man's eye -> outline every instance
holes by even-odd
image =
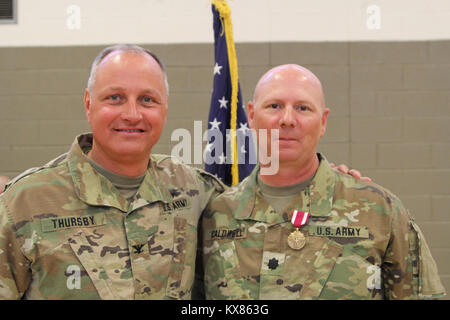
[[[301,111],[305,111],[309,110],[309,107],[304,105],[300,105],[299,107],[298,105],[298,109]]]
[[[153,99],[151,97],[145,96],[142,98],[142,101],[145,103],[149,103],[153,102]]]
[[[274,104],[270,104],[270,108],[275,109],[277,109],[281,106],[279,104],[273,103]]]
[[[110,95],[108,99],[114,102],[116,102],[120,100],[120,95]]]

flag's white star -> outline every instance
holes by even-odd
[[[219,158],[218,161],[219,159],[219,164],[221,164],[225,163],[226,157],[225,158],[223,151],[222,154],[217,158]]]
[[[212,125],[211,126],[210,130],[214,130],[215,129],[220,130],[219,126],[221,123],[220,121],[219,123],[215,117],[213,122],[208,122]]]
[[[205,153],[209,152],[210,154],[211,152],[211,148],[212,150],[213,143],[208,143],[205,147]]]
[[[242,131],[243,133],[244,135],[248,129],[249,130],[250,129],[246,126],[249,124],[245,123],[240,123],[240,129],[239,127],[238,131]]]
[[[219,74],[221,74],[220,70],[224,67],[219,65],[218,64],[216,61],[214,68],[214,75],[217,74],[221,75]]]
[[[223,95],[222,99],[220,99],[218,100],[220,104],[220,108],[224,107],[225,109],[227,108],[227,104],[228,102]]]

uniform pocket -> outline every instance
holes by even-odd
[[[262,270],[261,275],[261,282],[260,299],[284,299],[288,300],[299,299],[319,299],[325,284],[335,266],[337,260],[342,250],[342,245],[323,237],[308,236],[306,239],[306,244],[301,250],[295,250],[286,246],[285,254],[265,252],[264,256],[262,269],[266,268],[267,271]]]
[[[78,257],[72,246],[74,236],[67,233],[63,234],[51,233],[52,237],[43,237],[38,244],[38,249],[40,252],[39,259],[32,263],[33,281],[31,287],[25,294],[27,299],[38,299],[42,298],[51,299],[99,299],[99,293],[96,289],[94,282],[88,272],[88,267]]]
[[[338,258],[322,293],[320,298],[325,299],[353,299],[383,299],[382,280],[381,274],[382,270],[380,265],[376,263],[375,258],[370,255],[367,249],[360,245],[353,244],[343,245],[342,253]]]
[[[205,261],[205,279],[206,299],[248,299],[248,294],[242,288],[244,280],[241,274],[234,241],[227,241],[219,244],[219,241],[207,242],[212,245],[204,248]]]
[[[197,245],[197,227],[188,222],[187,219],[175,216],[173,221],[174,227],[174,236],[172,254],[172,258],[169,271],[166,292],[166,296],[176,299],[190,299],[194,280],[195,264]]]
[[[92,281],[101,299],[111,300],[117,298],[112,291],[107,279],[106,272],[103,267],[97,263],[95,255],[92,248],[83,232],[81,231],[72,236],[69,240],[70,247],[81,263]]]

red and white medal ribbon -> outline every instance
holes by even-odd
[[[291,223],[297,228],[299,228],[307,223],[310,213],[296,210],[293,210],[292,213],[291,219]]]

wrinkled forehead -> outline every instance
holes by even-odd
[[[277,88],[285,88],[289,87],[295,89],[307,91],[311,96],[315,96],[323,108],[324,102],[322,85],[320,81],[310,70],[298,65],[283,65],[274,68],[265,73],[258,82],[256,86],[253,99],[255,103],[260,96],[267,93],[268,90],[274,90]]]

